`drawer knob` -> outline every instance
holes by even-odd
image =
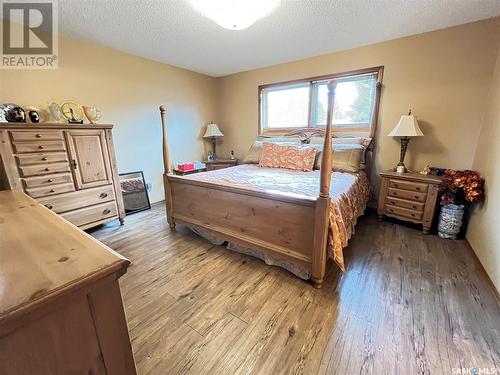
[[[110,213],[111,212],[110,209],[107,208],[103,210],[103,214],[106,215]]]
[[[419,191],[422,189],[420,187],[416,187],[416,190]]]
[[[51,170],[47,167],[46,166],[45,171],[49,171]]]
[[[44,149],[44,146],[43,145],[39,145],[38,148],[40,149]]]
[[[415,217],[415,214],[412,213],[411,216],[414,217]]]
[[[399,184],[394,184],[395,187],[399,187]]]
[[[419,199],[419,196],[415,195],[414,197],[415,199]]]
[[[392,192],[394,193],[392,194],[396,196],[397,194],[397,192]]]
[[[101,193],[99,197],[102,199],[106,198],[108,195],[106,192],[102,192],[104,193]]]
[[[41,160],[43,161],[47,161],[48,160],[47,157],[42,157]]]
[[[48,179],[47,182],[50,183],[54,181],[52,179]]]
[[[53,205],[49,203],[48,203],[44,205],[46,206],[45,207],[49,209],[50,210],[54,209],[53,208]]]
[[[56,191],[54,189],[50,189],[50,192],[53,193]]]
[[[412,205],[413,209],[417,209],[417,206],[414,205],[413,207]]]
[[[40,134],[36,134],[36,138],[40,138],[43,136]]]

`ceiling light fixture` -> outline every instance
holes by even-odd
[[[191,6],[206,17],[211,19],[224,28],[232,30],[242,30],[248,28],[258,20],[268,15],[277,8],[281,0],[189,0]]]

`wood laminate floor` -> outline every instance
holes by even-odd
[[[500,309],[492,289],[478,269],[464,241],[441,240],[435,235],[424,236],[417,230],[388,222],[378,223],[373,216],[362,216],[347,250],[347,271],[342,274],[330,263],[324,288],[319,290],[279,268],[267,266],[261,261],[212,245],[180,225],[176,233],[168,230],[163,205],[157,205],[151,210],[128,216],[124,227],[113,222],[90,233],[134,262],[120,282],[136,361],[139,374],[405,374],[452,374],[452,368],[500,367]]]

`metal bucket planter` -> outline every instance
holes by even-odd
[[[464,213],[464,205],[447,204],[448,205],[441,207],[438,226],[438,234],[440,238],[447,239],[456,239],[457,234],[459,233],[462,226]]]

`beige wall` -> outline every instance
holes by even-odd
[[[467,238],[498,290],[500,290],[500,232],[498,228],[500,217],[500,145],[500,48],[492,81],[488,104],[476,149],[473,165],[473,169],[478,171],[485,179],[486,185],[486,201],[474,210],[469,223]]]
[[[107,48],[65,37],[59,37],[59,69],[53,71],[43,70],[0,70],[0,102],[12,102],[22,105],[28,104],[42,106],[52,98],[57,101],[74,100],[82,104],[94,104],[102,110],[103,117],[99,122],[115,124],[114,135],[119,172],[143,170],[147,181],[153,183],[150,197],[153,202],[163,199],[162,176],[163,169],[161,147],[161,126],[158,108],[159,104],[166,104],[171,152],[174,161],[188,161],[202,158],[204,143],[201,138],[202,127],[211,120],[216,119],[215,110],[216,82],[214,78],[148,60]]]
[[[410,142],[406,165],[413,169],[421,169],[427,164],[457,169],[471,168],[476,141],[479,135],[480,121],[485,108],[485,100],[495,62],[500,33],[500,18],[484,21],[321,56],[227,76],[219,79],[218,121],[225,135],[221,149],[223,155],[233,148],[239,158],[243,156],[257,135],[258,111],[257,91],[258,85],[381,65],[385,66],[378,132],[377,131],[375,167],[379,171],[394,167],[399,157],[399,141],[386,136],[402,115],[412,108],[418,117],[425,136]]]

